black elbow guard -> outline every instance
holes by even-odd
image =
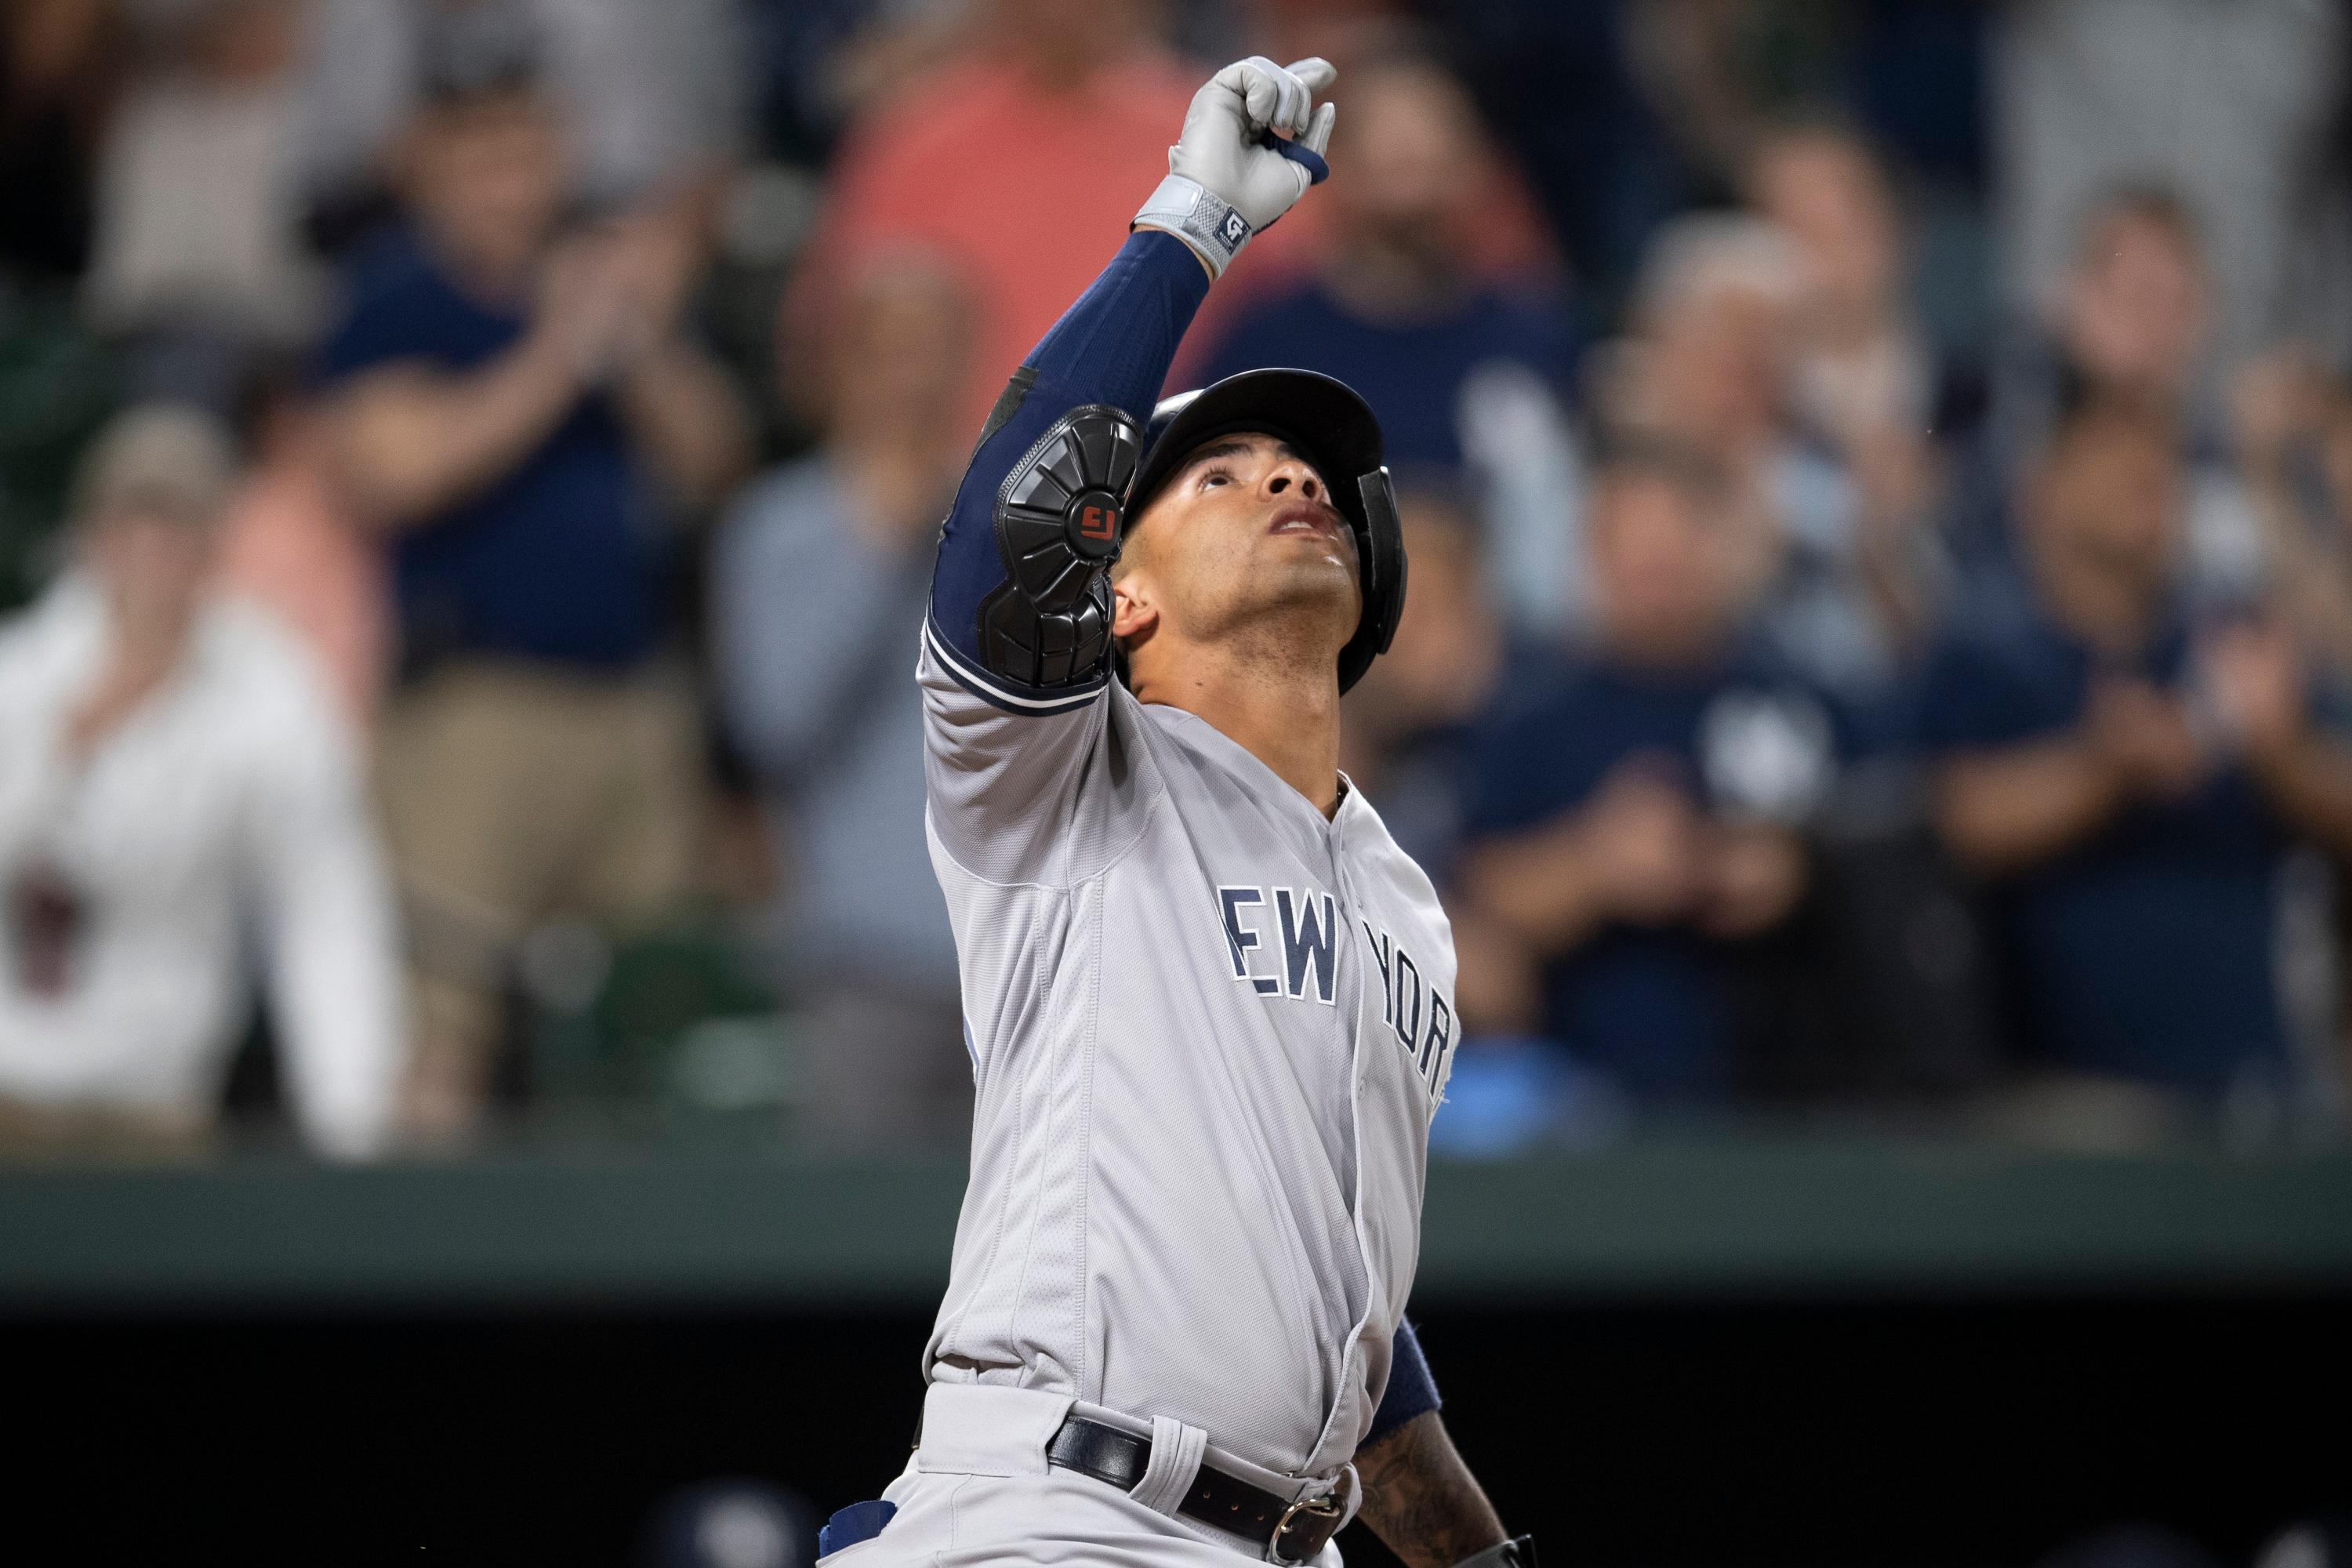
[[[1074,409],[1051,425],[1008,475],[998,494],[993,521],[1005,578],[978,606],[980,650],[992,673],[1031,689],[1049,689],[1084,684],[1107,669],[1111,653],[1112,599],[1108,570],[1118,551],[1126,510],[1140,452],[1139,431],[1132,420],[1115,407],[1093,404]]]

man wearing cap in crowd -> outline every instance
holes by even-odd
[[[671,517],[717,500],[745,465],[745,420],[730,388],[679,323],[699,247],[685,213],[638,209],[583,228],[569,225],[565,122],[541,81],[541,45],[521,11],[472,5],[426,39],[426,102],[401,159],[405,218],[355,258],[343,315],[320,353],[326,430],[340,482],[357,512],[390,541],[402,650],[400,688],[387,703],[379,749],[382,801],[415,940],[418,1044],[412,1106],[421,1124],[458,1131],[483,1109],[503,1012],[501,988],[520,936],[557,913],[625,920],[659,914],[690,882],[703,757],[692,693],[664,662],[664,531]]]
[[[213,419],[161,405],[122,414],[91,448],[77,491],[73,563],[37,604],[0,630],[0,897],[5,940],[0,972],[0,1138],[119,1135],[176,1142],[196,1137],[215,1118],[227,1066],[247,1018],[241,940],[257,930],[267,962],[268,1003],[294,1109],[308,1142],[325,1154],[352,1157],[376,1152],[391,1135],[405,1056],[393,909],[352,734],[299,643],[258,611],[219,596],[209,585],[217,524],[235,468],[229,441]]]

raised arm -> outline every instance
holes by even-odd
[[[944,529],[936,563],[927,639],[931,652],[965,689],[1003,711],[1044,715],[1084,705],[1108,680],[1110,664],[1108,568],[1118,546],[1142,429],[1184,332],[1212,282],[1250,237],[1291,206],[1320,173],[1333,110],[1314,109],[1313,95],[1333,79],[1328,64],[1311,59],[1286,69],[1255,58],[1223,69],[1193,99],[1166,179],[1137,216],[1135,231],[1108,268],[1029,354],[991,412]]]
[[[1186,243],[1163,231],[1139,230],[1015,372],[992,409],[943,530],[934,567],[928,637],[932,651],[964,688],[1001,710],[1044,715],[1083,704],[1108,679],[1110,649],[1108,567],[1118,550],[1128,491],[1136,470],[1140,430],[1185,329],[1209,289],[1210,274]]]
[[[1328,65],[1310,60],[1288,70],[1255,59],[1226,68],[1194,97],[1166,180],[1141,210],[1125,247],[1016,370],[986,422],[938,545],[919,667],[925,713],[927,818],[940,852],[982,880],[1060,884],[1118,851],[1144,819],[1157,781],[1147,758],[1135,766],[1097,765],[1121,745],[1118,702],[1106,695],[1112,666],[1110,567],[1118,551],[1144,427],[1180,341],[1213,279],[1244,242],[1289,207],[1308,184],[1331,114],[1311,109],[1311,89],[1331,79]],[[1298,144],[1265,142],[1276,130],[1306,133]]]

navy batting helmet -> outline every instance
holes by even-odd
[[[1339,685],[1344,694],[1391,642],[1406,595],[1406,562],[1391,477],[1383,463],[1383,443],[1377,419],[1360,395],[1335,378],[1298,369],[1266,369],[1238,374],[1202,389],[1166,398],[1155,407],[1144,437],[1144,452],[1128,504],[1129,516],[1137,516],[1190,453],[1211,440],[1234,434],[1264,434],[1286,442],[1313,463],[1327,483],[1331,501],[1351,527],[1358,551],[1363,609],[1357,628],[1339,655]]]

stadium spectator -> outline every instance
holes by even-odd
[[[955,948],[925,843],[919,691],[907,677],[908,647],[924,615],[933,545],[971,441],[960,405],[973,331],[964,291],[934,261],[906,256],[869,267],[834,328],[823,449],[763,477],[740,497],[715,542],[709,579],[719,686],[730,734],[763,784],[787,895],[777,922],[787,985],[803,999],[812,1068],[809,1129],[821,1137],[868,1142],[954,1135],[970,1122],[971,1071],[963,1047]]]
[[[1530,277],[1505,288],[1479,251],[1485,195],[1496,183],[1495,153],[1466,92],[1449,74],[1423,58],[1395,57],[1351,66],[1330,156],[1349,176],[1330,184],[1329,234],[1312,276],[1244,306],[1186,374],[1203,384],[1243,370],[1284,365],[1322,371],[1352,385],[1380,415],[1389,463],[1401,473],[1450,479],[1472,469],[1486,489],[1485,521],[1495,537],[1497,587],[1519,618],[1550,628],[1565,620],[1567,518],[1558,500],[1556,476],[1571,462],[1563,405],[1573,376],[1578,336],[1560,292]]]
[[[298,644],[265,617],[207,589],[215,535],[234,472],[226,433],[194,412],[152,405],[122,415],[91,448],[78,494],[75,565],[36,606],[0,632],[0,889],[5,892],[6,966],[0,973],[0,1134],[194,1136],[212,1121],[245,1016],[242,941],[257,927],[267,954],[271,1013],[302,1131],[320,1152],[351,1157],[380,1151],[393,1129],[404,1051],[394,912],[351,736]]]
[[[1791,363],[1808,275],[1800,249],[1775,226],[1748,214],[1711,213],[1685,216],[1662,233],[1643,270],[1631,337],[1604,356],[1598,384],[1602,422],[1612,429],[1660,435],[1693,447],[1726,476],[1734,574],[1740,596],[1756,610],[1758,633],[1837,703],[1860,733],[1882,739],[1891,730],[1904,655],[1916,622],[1926,568],[1922,509],[1913,482],[1864,483],[1847,452],[1800,430],[1790,403]]]
[[[2035,312],[2074,285],[2080,213],[2121,184],[2154,184],[2171,191],[2207,244],[2214,291],[2201,312],[2225,355],[2234,357],[2322,325],[2331,351],[2352,346],[2345,242],[2326,145],[2346,99],[2348,31],[2342,7],[2297,0],[2255,0],[2219,8],[2200,0],[2032,0],[1998,10],[1989,81],[2001,279],[2012,309]],[[2140,330],[2159,332],[2175,323],[2149,319]]]
[[[1153,39],[1144,0],[979,0],[961,50],[946,63],[904,84],[850,127],[835,163],[826,216],[786,307],[791,357],[816,351],[824,320],[872,256],[918,247],[941,256],[970,285],[978,336],[959,405],[966,430],[977,432],[1003,382],[1003,367],[1017,363],[1115,252],[1138,198],[1165,175],[1169,130],[1181,121],[1198,79]],[[1279,274],[1310,246],[1311,204],[1253,241],[1195,321],[1202,333],[1261,277]],[[1072,245],[1070,235],[1108,237]]]
[[[322,313],[322,279],[300,230],[299,76],[301,9],[295,0],[199,0],[167,10],[146,28],[146,61],[111,120],[99,171],[95,258],[84,284],[87,308],[100,329],[135,343],[134,387],[142,394],[201,399],[213,407],[226,407],[254,351],[306,345]]]
[[[1699,455],[1645,441],[1610,454],[1597,477],[1588,540],[1594,599],[1591,642],[1511,698],[1477,750],[1463,883],[1472,901],[1543,962],[1545,1033],[1645,1100],[1683,1103],[1720,1101],[1735,1089],[1743,1040],[1734,976],[1738,946],[1780,926],[1807,887],[1805,859],[1794,831],[1822,794],[1830,765],[1830,721],[1816,702],[1744,645],[1738,556],[1726,479]]]
[[[1457,489],[1415,482],[1399,489],[1399,515],[1412,573],[1411,592],[1388,657],[1375,664],[1350,694],[1342,756],[1345,772],[1379,806],[1384,822],[1402,847],[1441,884],[1449,880],[1458,856],[1468,747],[1475,720],[1487,710],[1500,682],[1506,658],[1505,632],[1486,591],[1483,538],[1471,500]]]
[[[1692,184],[1659,116],[1643,99],[1642,76],[1627,36],[1628,5],[1562,5],[1551,0],[1454,0],[1443,12],[1449,47],[1566,246],[1585,299],[1612,305],[1622,299],[1654,230],[1693,199]]]
[[[1830,458],[1835,471],[1821,477],[1846,493],[1824,504],[1792,508],[1790,516],[1801,523],[1827,521],[1848,538],[1796,539],[1797,555],[1841,558],[1832,572],[1863,579],[1842,588],[1843,616],[1866,613],[1871,627],[1851,683],[1889,682],[1894,668],[1921,637],[1938,567],[1927,523],[1936,501],[1935,461],[1927,441],[1943,397],[1941,369],[1906,299],[1904,237],[1893,191],[1874,149],[1856,133],[1825,124],[1787,128],[1765,139],[1745,171],[1750,202],[1794,245],[1798,262],[1785,379],[1789,416],[1799,443]]]
[[[1293,366],[1323,371],[1358,389],[1380,416],[1388,459],[1400,471],[1458,472],[1465,462],[1465,430],[1477,417],[1472,384],[1481,371],[1503,364],[1532,372],[1546,390],[1563,391],[1572,384],[1577,340],[1565,300],[1538,278],[1508,289],[1486,275],[1475,248],[1481,191],[1495,153],[1468,96],[1455,79],[1425,59],[1392,57],[1350,70],[1343,125],[1335,128],[1331,159],[1351,177],[1330,184],[1331,232],[1312,277],[1253,302],[1215,339],[1195,374],[1202,384],[1250,368]]]
[[[1751,205],[1793,243],[1799,269],[1791,316],[1788,397],[1798,430],[1840,454],[1861,485],[1895,486],[1901,493],[1867,510],[1874,515],[1895,515],[1920,508],[1927,458],[1925,442],[1937,413],[1941,368],[1906,298],[1905,237],[1895,195],[1877,153],[1859,134],[1829,123],[1787,127],[1765,140],[1747,166],[1746,182]]]
[[[599,207],[639,203],[711,174],[736,154],[748,104],[739,20],[729,0],[314,0],[307,72],[306,178],[310,195],[329,212],[365,207],[394,176],[406,131],[432,92],[450,32],[472,35],[468,47],[495,53],[528,37],[544,59],[548,87],[568,108],[574,191]]]
[[[2112,191],[2083,214],[2074,261],[2041,324],[2006,346],[1994,368],[1992,423],[1971,462],[1962,515],[1963,546],[1979,562],[2005,563],[2014,544],[2005,514],[2017,475],[2031,467],[2053,429],[2076,406],[2097,400],[2137,404],[2168,424],[2187,463],[2185,567],[2200,597],[2227,602],[2256,596],[2266,589],[2260,526],[2235,460],[2212,348],[2218,299],[2202,228],[2177,195],[2158,186],[2132,186]]]
[[[1474,37],[1516,10],[1518,49],[1497,60],[1490,42],[1479,84],[1517,79],[1517,135],[1556,197],[1580,195],[1614,243],[1581,246],[1592,221],[1565,220],[1580,265],[1613,297],[1621,296],[1645,244],[1676,212],[1738,196],[1755,152],[1788,116],[1830,110],[1868,133],[1965,237],[1947,250],[1944,223],[1921,237],[1931,271],[1956,260],[1959,298],[1933,297],[1942,314],[1976,315],[1975,191],[1980,183],[1983,7],[1968,0],[1910,0],[1899,5],[1792,5],[1768,0],[1616,0],[1612,5],[1565,7],[1535,0],[1479,0],[1449,10]],[[1562,90],[1556,79],[1563,64],[1576,73],[1574,87]]]
[[[2095,404],[2066,420],[2022,502],[2024,574],[1965,608],[1929,665],[1920,700],[1921,744],[1935,763],[1935,819],[1952,855],[1999,891],[2030,1065],[2042,1073],[2117,1080],[2210,1100],[2248,1085],[2277,1093],[2288,1071],[2288,1034],[2275,982],[2278,868],[2292,838],[2305,835],[2339,852],[2352,846],[2352,757],[2312,730],[2294,653],[2282,634],[2255,623],[2196,624],[2175,589],[2182,532],[2183,474],[2167,426],[2137,408]]]
[[[579,230],[561,225],[567,177],[562,124],[528,48],[457,32],[434,61],[428,102],[403,153],[408,219],[353,261],[346,311],[321,353],[328,437],[341,483],[356,510],[392,541],[404,683],[386,710],[380,752],[383,807],[419,944],[417,1113],[430,1126],[462,1127],[480,1110],[499,1022],[498,980],[513,940],[558,910],[631,919],[652,912],[685,890],[695,850],[700,763],[696,710],[661,658],[666,514],[717,500],[743,461],[745,420],[731,390],[678,322],[697,247],[688,224],[667,206],[638,209]]]
[[[2006,460],[2031,454],[2069,408],[2085,401],[2135,402],[2183,424],[2191,438],[2209,432],[2212,410],[2200,405],[2216,300],[2200,227],[2186,205],[2161,186],[2130,186],[2105,193],[2079,215],[2072,265],[2047,296],[2047,307],[2033,317],[2041,334],[2011,352],[1999,367],[1995,390]]]
[[[1530,655],[1507,636],[1490,593],[1482,530],[1470,500],[1459,488],[1415,482],[1399,490],[1400,521],[1412,570],[1411,593],[1390,650],[1349,694],[1341,769],[1375,805],[1393,837],[1435,880],[1447,902],[1459,953],[1454,1001],[1468,1029],[1518,1032],[1533,1026],[1540,1011],[1531,964],[1517,941],[1456,890],[1478,721],[1492,709],[1508,663]]]

